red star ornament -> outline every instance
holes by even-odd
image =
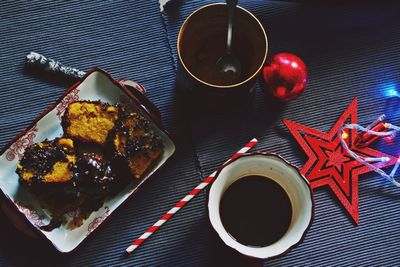
[[[286,126],[308,156],[308,160],[300,171],[308,180],[313,189],[323,186],[328,186],[333,192],[337,198],[357,225],[359,221],[358,208],[358,179],[359,175],[373,171],[373,170],[352,158],[344,149],[337,134],[340,129],[344,124],[348,123],[357,124],[357,98],[354,98],[349,106],[328,133],[322,132],[286,119],[282,120]],[[389,162],[378,162],[373,165],[379,168],[390,166],[395,164],[398,159],[394,157],[368,147],[360,148],[356,147],[354,143],[358,132],[354,129],[347,132],[347,136],[345,140],[350,149],[359,155],[367,157],[389,157]]]

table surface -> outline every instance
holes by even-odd
[[[209,225],[206,207],[206,192],[202,192],[129,257],[124,257],[123,250],[205,177],[254,136],[260,140],[255,150],[277,152],[300,168],[308,159],[280,120],[287,118],[323,131],[328,131],[354,97],[359,96],[358,118],[360,123],[366,125],[382,113],[387,114],[391,123],[400,124],[399,98],[386,98],[383,93],[385,89],[400,86],[400,23],[398,19],[400,5],[386,1],[364,4],[308,4],[301,1],[239,1],[241,5],[255,14],[266,28],[269,41],[269,56],[284,51],[296,54],[306,62],[309,72],[309,86],[301,97],[284,105],[271,102],[258,85],[255,95],[248,106],[238,107],[236,113],[194,114],[185,109],[175,89],[176,41],[178,30],[184,19],[197,8],[212,1],[185,1],[173,0],[161,14],[158,1],[44,2],[4,1],[0,4],[0,71],[0,147],[4,146],[50,104],[56,100],[70,84],[66,81],[24,71],[24,57],[33,50],[83,70],[97,65],[118,78],[127,78],[140,82],[146,87],[149,97],[161,111],[164,126],[170,133],[177,146],[176,154],[161,171],[156,174],[106,222],[75,251],[67,255],[61,255],[41,241],[32,239],[22,234],[0,212],[0,266],[50,265],[55,266],[193,266],[245,265],[248,261],[224,246]],[[316,205],[314,222],[304,242],[283,257],[263,262],[269,266],[355,266],[386,266],[400,264],[400,255],[397,251],[400,234],[400,191],[375,173],[360,176],[359,185],[359,225],[354,225],[328,188],[318,188],[314,194]],[[394,155],[398,153],[396,142],[400,141],[397,137],[394,144],[379,142],[375,146]]]

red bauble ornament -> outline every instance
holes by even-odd
[[[282,101],[288,101],[297,98],[305,89],[308,82],[306,65],[304,63],[300,58],[293,54],[287,53],[279,53],[272,57],[263,68],[262,78],[265,90],[271,93],[273,96]]]

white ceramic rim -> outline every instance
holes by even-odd
[[[314,206],[311,187],[305,177],[301,175],[298,169],[278,155],[270,153],[250,153],[242,156],[224,166],[217,174],[215,180],[210,189],[208,203],[209,219],[214,229],[226,245],[247,256],[264,259],[275,257],[283,254],[302,241],[313,220]],[[282,238],[276,242],[266,247],[254,247],[246,246],[238,242],[227,232],[222,223],[219,212],[219,203],[223,194],[230,185],[235,181],[249,175],[255,175],[268,176],[274,179],[274,181],[281,185],[288,195],[292,204],[292,219],[289,228]],[[286,179],[281,179],[282,175]]]

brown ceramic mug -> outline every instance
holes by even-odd
[[[225,84],[218,79],[218,72],[215,76],[216,68],[216,62],[224,53],[226,46],[227,24],[227,9],[226,4],[220,3],[204,6],[193,12],[185,21],[181,27],[178,35],[177,46],[179,60],[177,78],[179,88],[197,101],[212,103],[217,105],[222,101],[228,100],[231,98],[238,98],[243,100],[243,97],[249,95],[253,90],[259,74],[264,64],[267,55],[268,45],[267,37],[264,29],[260,22],[252,13],[241,7],[237,7],[235,11],[235,18],[232,43],[233,49],[233,53],[238,59],[242,65],[241,78],[237,83]]]

